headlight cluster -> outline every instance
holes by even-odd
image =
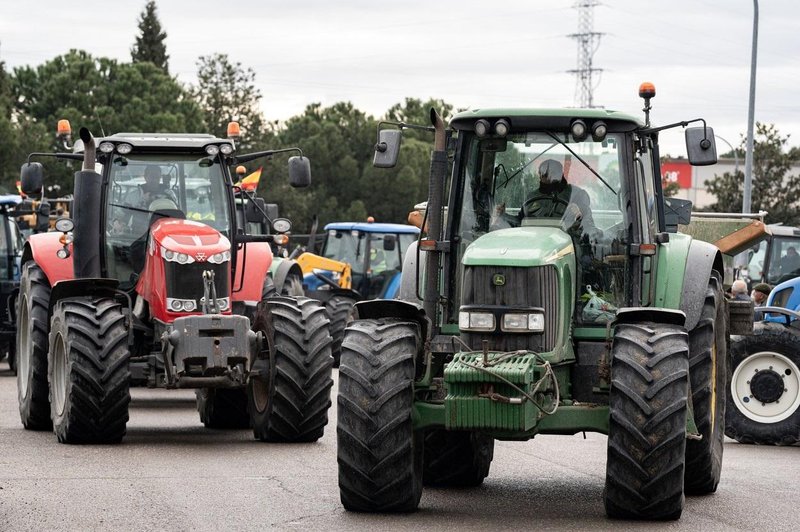
[[[544,315],[540,312],[508,312],[502,314],[500,326],[501,331],[506,332],[544,332]],[[472,332],[494,332],[497,328],[497,319],[494,313],[490,312],[472,311],[465,311],[463,310],[459,312],[459,329],[463,331]]]
[[[195,258],[190,255],[183,253],[173,251],[161,246],[161,255],[166,261],[175,262],[182,264],[186,264],[195,262]]]
[[[227,250],[220,253],[213,254],[207,261],[214,264],[221,264],[230,260],[231,258],[231,254],[229,250]]]
[[[168,309],[173,312],[192,312],[197,310],[198,306],[196,301],[192,299],[187,299],[167,298],[166,300]]]

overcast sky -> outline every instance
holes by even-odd
[[[459,108],[510,106],[575,106],[576,78],[566,71],[577,67],[577,45],[568,35],[578,31],[578,14],[574,0],[525,1],[487,0],[377,2],[362,0],[273,1],[269,0],[158,0],[158,15],[166,32],[170,71],[183,82],[194,82],[198,56],[221,52],[255,70],[263,98],[263,110],[268,120],[285,119],[302,112],[307,103],[318,102],[327,105],[344,100],[375,116],[406,97],[441,98]],[[636,90],[641,81],[653,81],[657,91],[651,118],[656,125],[703,116],[718,134],[736,146],[746,131],[753,17],[752,0],[606,0],[594,10],[594,31],[603,33],[593,66],[603,69],[594,94],[595,104],[639,115],[642,106]],[[73,47],[127,62],[137,30],[137,19],[146,1],[114,0],[73,2],[0,0],[0,57],[10,66],[37,65]],[[782,133],[792,134],[791,145],[800,145],[800,10],[793,0],[760,0],[755,120],[775,124]],[[681,133],[662,134],[662,152],[684,155]],[[720,140],[719,152],[729,150]]]

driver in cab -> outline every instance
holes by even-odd
[[[560,218],[562,222],[562,229],[571,234],[581,234],[594,235],[597,231],[592,216],[589,196],[586,191],[574,185],[568,183],[563,173],[563,167],[561,163],[552,159],[547,159],[539,165],[538,170],[540,181],[539,189],[526,199],[519,214],[519,221],[526,217],[541,218]]]

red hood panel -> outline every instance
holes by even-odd
[[[156,243],[161,245],[172,251],[184,253],[195,256],[198,251],[202,251],[207,257],[230,249],[230,243],[227,238],[212,227],[202,223],[189,220],[173,219],[166,219],[155,222],[151,229],[151,234]]]

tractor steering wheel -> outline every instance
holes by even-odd
[[[554,217],[555,205],[562,204],[566,210],[569,206],[569,202],[557,196],[538,194],[527,199],[523,204],[522,210],[523,216],[529,216],[529,208],[535,203],[542,200],[554,202],[553,210],[552,208],[550,215],[544,217]]]

